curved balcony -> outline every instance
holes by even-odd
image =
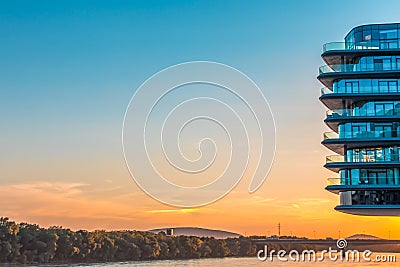
[[[342,185],[393,185],[400,186],[400,177],[387,177],[383,178],[375,177],[357,177],[355,178],[328,178],[327,181],[327,186]]]
[[[398,187],[394,187],[391,189],[381,189],[359,190],[355,190],[341,191],[339,195],[340,195],[340,205],[334,209],[340,211],[347,213],[362,215],[387,215],[396,216],[400,215],[400,191]]]
[[[345,157],[342,155],[328,155],[330,156],[326,156],[326,163],[332,163],[341,162],[341,163],[345,162]]]
[[[321,87],[321,96],[328,94],[329,94],[338,93],[336,92],[335,92],[331,89],[327,87],[323,87],[322,89]]]
[[[339,134],[335,132],[327,132],[322,135],[324,139],[321,143],[329,149],[336,153],[343,155],[345,145],[349,149],[366,147],[367,146],[387,146],[396,145],[400,142],[400,138],[395,131],[367,131],[365,132],[357,132],[343,133]]]
[[[329,65],[335,64],[339,64],[342,62],[350,62],[357,58],[364,56],[371,55],[394,55],[399,53],[399,44],[397,40],[395,42],[386,40],[369,40],[371,41],[349,42],[333,42],[327,43],[323,45],[323,51],[321,55],[324,61]]]
[[[329,109],[334,110],[341,109],[344,100],[347,106],[350,106],[357,102],[362,101],[391,101],[400,100],[400,86],[393,89],[394,90],[389,90],[386,88],[374,88],[370,87],[368,88],[360,88],[356,90],[350,90],[346,91],[342,90],[336,92],[331,89],[327,87],[321,88],[321,95],[319,98],[322,103]]]
[[[400,165],[400,159],[399,154],[391,154],[386,156],[378,157],[366,155],[354,155],[350,157],[339,155],[331,155],[326,157],[326,164],[323,166],[332,171],[338,172],[342,169],[367,168],[384,168],[396,166]]]
[[[325,132],[323,135],[324,140],[339,139],[339,134],[335,132]]]
[[[400,159],[400,158],[399,154],[393,153],[391,154],[378,156],[372,155],[360,154],[356,154],[352,156],[335,155],[331,155],[326,157],[326,163],[339,163],[337,162],[344,163],[365,162],[384,162],[399,161]]]
[[[385,45],[381,45],[381,41],[369,41],[367,42],[356,42],[358,43],[350,42],[333,42],[325,43],[323,46],[323,52],[332,51],[355,50],[377,50],[381,49],[381,50],[385,49],[389,49],[389,47]]]
[[[320,92],[322,96],[328,94],[341,94],[341,98],[343,94],[344,97],[346,93],[347,94],[374,94],[374,98],[375,97],[381,94],[391,94],[400,93],[400,86],[397,86],[393,88],[383,87],[385,88],[373,87],[350,88],[348,89],[344,88],[340,90],[336,91],[332,90],[331,88],[325,87],[321,88]]]
[[[349,205],[339,205],[335,207],[335,210],[341,212],[349,214],[357,215],[370,216],[400,216],[400,205],[380,204],[381,205],[374,204],[376,205],[359,205],[351,204]]]
[[[400,178],[388,177],[384,178],[374,177],[363,177],[361,178],[358,177],[354,178],[327,178],[327,185],[325,189],[333,193],[337,194],[342,191],[352,191],[358,189],[362,190],[381,189],[400,189]]]
[[[366,122],[364,121],[373,122],[377,121],[380,122],[389,122],[400,121],[400,108],[392,108],[394,109],[382,110],[369,110],[363,109],[365,110],[355,109],[342,109],[330,110],[326,111],[326,117],[325,122],[333,131],[338,131],[338,127],[339,123],[348,122]]]
[[[398,79],[400,72],[400,64],[392,64],[375,63],[373,64],[332,64],[321,66],[319,69],[319,75],[317,79],[328,88],[332,88],[333,82],[339,78],[346,79],[371,78],[387,78]]]
[[[395,116],[399,116],[400,114],[400,108],[392,108],[394,109],[383,110],[379,110],[371,112],[367,112],[366,110],[348,109],[342,109],[330,110],[326,111],[326,113],[327,117],[331,118],[340,117],[375,117],[380,116],[378,117]]]
[[[339,134],[335,132],[325,132],[323,136],[324,136],[324,140],[331,139],[372,139],[379,138],[380,141],[383,138],[398,138],[397,133],[397,132],[391,130],[385,131],[381,131],[375,130],[377,131],[360,131],[342,132]]]
[[[363,72],[367,72],[388,71],[398,71],[400,70],[400,66],[399,64],[393,65],[389,65],[385,66],[382,64],[336,64],[332,65],[325,65],[320,67],[319,70],[319,74],[334,73],[344,73]]]

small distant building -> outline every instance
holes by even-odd
[[[168,228],[164,230],[167,230],[165,231],[167,236],[174,236],[174,229],[172,228]]]
[[[150,230],[148,231],[156,234],[160,234],[163,233],[167,236],[174,236],[174,228],[163,228],[161,229],[156,229]]]

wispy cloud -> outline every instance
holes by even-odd
[[[39,191],[59,194],[66,195],[71,195],[76,194],[82,192],[83,187],[89,186],[89,184],[81,183],[77,183],[55,182],[50,182],[40,181],[42,182],[26,183],[14,184],[1,186],[0,189],[8,190],[21,190],[25,192],[37,192]]]
[[[154,210],[146,211],[149,213],[169,213],[182,214],[193,213],[199,211],[199,209],[197,208],[189,208],[187,209],[170,209]]]
[[[251,200],[256,204],[263,204],[270,203],[276,200],[275,198],[267,198],[259,196],[252,196]]]

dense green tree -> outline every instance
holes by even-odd
[[[251,238],[229,238],[225,240],[210,238],[201,238],[193,236],[168,236],[164,233],[155,234],[150,232],[132,231],[110,231],[98,230],[91,232],[83,230],[73,231],[56,225],[46,229],[34,224],[22,223],[18,224],[3,216],[0,220],[0,263],[46,263],[69,262],[91,262],[149,260],[158,259],[181,259],[238,256],[255,256],[257,247],[252,243]]]
[[[229,255],[229,248],[228,248],[225,240],[211,238],[206,241],[211,249],[211,256],[214,257],[224,257]]]
[[[228,238],[226,241],[229,251],[229,256],[239,256],[240,248],[240,241],[235,238]]]
[[[239,240],[238,240],[240,244],[239,249],[239,255],[242,256],[253,256],[256,254],[257,248],[253,243],[252,245],[251,239],[247,238],[239,238]]]

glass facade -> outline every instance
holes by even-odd
[[[348,123],[339,124],[339,131],[338,129],[339,138],[395,138],[400,137],[400,131],[399,122],[350,122]]]
[[[349,73],[350,72],[356,72],[389,71],[400,70],[400,56],[367,56],[359,59],[354,63],[344,64],[340,64],[328,65],[320,67],[320,73],[341,72]]]
[[[364,148],[348,149],[346,152],[346,161],[349,162],[382,162],[399,161],[399,157],[397,145],[392,147],[378,148]]]
[[[388,185],[395,184],[400,185],[399,168],[387,168],[383,169],[377,168],[361,168],[363,169],[357,168],[359,169],[344,169],[340,171],[340,184],[347,185],[370,184],[390,184]]]
[[[360,101],[361,102],[356,102],[351,105],[351,110],[350,114],[353,116],[387,116],[400,115],[400,101],[372,101],[368,102]]]
[[[327,116],[335,117],[340,116],[396,116],[400,115],[400,101],[374,101],[368,102],[362,101],[360,102],[355,102],[350,105],[350,109],[346,109],[328,110],[327,112]]]
[[[342,50],[373,50],[400,49],[400,29],[398,24],[383,24],[381,25],[366,25],[357,27],[350,31],[345,38],[345,42],[333,42],[327,43],[323,45],[323,51]]]
[[[333,82],[333,90],[330,92],[337,93],[381,93],[400,92],[400,79],[341,79]]]
[[[400,94],[400,24],[383,24],[381,25],[364,25],[355,28],[348,33],[343,44],[332,43],[324,45],[323,51],[333,50],[331,52],[321,54],[329,65],[321,67],[318,79],[328,87],[321,89],[322,94],[321,99],[326,94],[341,94],[329,101],[322,102],[328,107],[326,123],[335,131],[330,133],[325,133],[323,144],[341,155],[327,156],[326,168],[338,173],[338,178],[329,178],[327,189],[340,195],[340,206],[364,205],[372,206],[366,215],[380,215],[384,205],[399,205],[395,208],[400,216],[400,99],[396,94]],[[361,53],[346,53],[350,50],[362,50]],[[354,211],[354,209],[348,213],[363,214],[362,210]],[[377,211],[371,213],[371,209]]]
[[[400,47],[400,29],[399,24],[383,24],[379,25],[365,25],[357,27],[350,31],[345,38],[345,43],[360,45],[371,43],[377,43],[380,49],[396,49]]]
[[[351,192],[351,204],[354,205],[399,205],[400,203],[400,191],[388,190],[372,190],[370,191],[355,191]]]

